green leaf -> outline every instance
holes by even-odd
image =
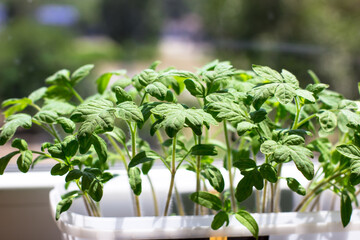
[[[22,111],[32,103],[31,99],[27,98],[24,98],[20,99],[11,99],[5,100],[2,104],[3,109],[5,107],[12,105],[12,106],[5,110],[3,113],[6,119],[7,118],[14,114]]]
[[[91,141],[97,154],[99,159],[102,163],[106,162],[108,156],[107,153],[107,145],[105,141],[100,137],[96,134],[93,134],[92,137]]]
[[[48,88],[44,97],[47,99],[62,101],[68,101],[72,98],[73,94],[73,92],[66,86],[53,85],[49,87]]]
[[[131,168],[139,164],[145,163],[150,161],[154,161],[154,160],[162,158],[156,152],[152,151],[144,151],[139,153],[134,157],[132,158],[128,166],[130,168]]]
[[[352,213],[352,208],[351,199],[346,190],[342,191],[341,195],[340,210],[342,223],[343,227],[346,227],[350,221]]]
[[[191,149],[191,154],[195,156],[214,156],[218,154],[218,153],[214,145],[210,144],[200,144],[193,146]]]
[[[43,98],[44,97],[47,90],[47,87],[42,87],[32,92],[28,97],[33,103],[34,103],[39,100]]]
[[[290,146],[288,147],[290,154],[291,158],[294,162],[299,171],[309,180],[311,180],[314,176],[314,165],[310,159],[308,158],[313,157],[313,156],[312,152],[308,149],[304,147],[300,146]]]
[[[315,99],[312,92],[306,90],[300,89],[296,89],[295,92],[296,95],[303,98],[304,99],[312,103],[315,103],[316,100]]]
[[[82,191],[84,191],[88,190],[93,182],[94,181],[96,181],[97,176],[101,175],[101,170],[100,170],[96,168],[86,168],[85,170],[84,168],[83,175],[81,181],[81,187]]]
[[[299,194],[300,195],[301,195],[305,196],[306,194],[306,190],[296,179],[289,177],[287,179],[286,177],[287,184],[290,189],[295,192]]]
[[[187,90],[191,93],[190,94],[196,97],[200,97],[204,95],[204,88],[202,84],[192,79],[186,79],[184,82],[185,85]]]
[[[220,199],[215,195],[207,192],[195,192],[190,195],[190,199],[194,202],[200,205],[213,210],[217,211],[221,209],[222,207],[222,203]]]
[[[265,109],[262,108],[258,110],[250,113],[251,120],[255,123],[258,123],[266,119],[266,117],[267,113]]]
[[[56,123],[61,125],[61,126],[66,133],[73,133],[73,131],[74,131],[76,127],[75,123],[68,118],[64,117],[60,117],[56,119]]]
[[[342,155],[349,158],[354,159],[360,159],[360,152],[359,148],[354,145],[350,144],[348,145],[341,145],[336,147],[336,150]]]
[[[23,114],[22,113],[18,114],[12,115],[5,120],[5,124],[3,125],[2,130],[0,134],[0,145],[4,145],[7,141],[11,139],[15,133],[18,127],[29,128],[33,125],[32,124],[31,116],[27,114]]]
[[[235,218],[250,231],[253,236],[257,239],[258,237],[259,232],[259,228],[257,223],[250,213],[244,210],[240,210],[235,214]]]
[[[319,119],[320,125],[323,131],[324,130],[326,132],[330,132],[334,130],[337,124],[337,119],[336,115],[332,112],[328,111],[323,111],[322,113],[318,114],[317,115]]]
[[[221,173],[221,171],[214,166],[212,165],[207,165],[204,171],[205,178],[209,180],[210,184],[217,192],[221,193],[224,189],[225,183],[224,184],[224,179]]]
[[[295,90],[291,85],[287,84],[279,84],[276,89],[274,95],[281,104],[287,104],[291,102],[293,102],[292,101],[296,94],[295,95]]]
[[[220,211],[215,215],[213,220],[211,224],[211,228],[214,230],[216,230],[223,226],[226,222],[226,227],[229,223],[229,217],[227,213],[223,211]]]
[[[257,128],[257,125],[254,124],[246,121],[243,121],[237,124],[237,132],[239,136],[243,136],[242,135],[246,133],[244,132],[250,131]]]
[[[79,147],[78,141],[77,140],[75,136],[72,135],[68,135],[61,143],[61,150],[64,154],[66,158],[67,157],[69,158],[75,156]]]
[[[174,99],[173,93],[162,83],[160,82],[155,82],[150,84],[145,87],[145,92],[147,92],[147,93],[161,101],[163,101],[167,99],[172,100]]]
[[[100,130],[105,132],[113,130],[114,126],[113,103],[107,100],[101,98],[99,99],[95,99],[88,102],[82,104],[78,106],[71,116],[70,119],[75,122],[82,122],[79,130],[78,135],[79,142],[81,146],[85,146],[89,144],[90,139],[91,135],[96,131],[94,130]]]
[[[264,179],[265,179],[272,183],[276,183],[278,179],[277,172],[275,168],[271,165],[267,163],[265,163],[260,166],[259,171]]]
[[[283,69],[281,73],[281,74],[283,77],[285,82],[292,85],[295,89],[299,88],[299,82],[295,76],[291,73],[288,71],[284,69]]]
[[[15,155],[20,153],[19,151],[16,151],[12,152],[0,158],[0,174],[1,176],[4,172],[8,164],[12,157],[16,156]]]
[[[56,215],[55,213],[56,217],[55,215],[56,220],[59,220],[60,216],[60,214],[68,210],[72,204],[73,200],[72,198],[66,198],[62,200],[57,204],[56,211]]]
[[[256,162],[254,160],[250,159],[241,159],[234,161],[234,162],[233,166],[237,168],[241,171],[246,171],[248,172],[254,170],[256,167]]]
[[[229,120],[227,121],[238,123],[248,119],[247,118],[246,108],[242,105],[234,103],[234,102],[225,101],[223,102],[214,102],[207,104],[207,108],[209,112],[216,115],[216,118],[223,120]]]
[[[129,168],[128,173],[129,171],[129,180],[130,186],[133,191],[135,195],[139,196],[141,194],[142,190],[142,185],[141,172],[139,168],[137,167],[131,167],[133,168]]]
[[[23,139],[17,138],[16,137],[13,141],[11,146],[20,150],[20,151],[24,151],[28,150],[28,146],[27,142]]]
[[[293,134],[292,135],[288,135],[283,138],[285,139],[282,139],[282,143],[285,145],[301,145],[305,143],[305,139],[301,136]]]
[[[272,140],[266,140],[266,141],[262,143],[260,147],[260,151],[264,154],[268,155],[274,153],[276,148],[277,148],[278,145],[277,142],[276,142]]]
[[[103,195],[103,185],[98,179],[94,179],[91,183],[88,189],[88,192],[90,196],[94,201],[99,202],[101,199]]]
[[[70,81],[70,74],[69,70],[63,69],[58,71],[46,79],[45,82],[48,84],[60,85],[64,85]]]
[[[145,87],[151,83],[155,82],[158,79],[159,75],[157,72],[151,69],[145,69],[147,70],[143,70],[138,76],[138,77],[140,84],[144,86]]]
[[[107,132],[106,134],[110,136],[116,140],[118,142],[123,144],[124,145],[126,141],[126,135],[124,131],[120,128],[116,127],[115,126],[112,132]]]
[[[119,104],[117,106],[115,114],[116,114],[116,117],[120,118],[126,121],[144,122],[143,121],[143,117],[142,113],[140,109],[134,102],[127,101]]]
[[[69,171],[69,166],[64,163],[57,163],[56,166],[55,164],[51,170],[51,175],[59,175],[61,176],[65,174]]]
[[[115,71],[107,73],[102,74],[96,81],[98,93],[103,94],[107,87],[112,76],[117,75],[123,75],[127,72],[123,70],[118,70],[120,71]]]
[[[113,92],[114,90],[117,100],[117,104],[127,101],[133,101],[132,96],[128,93],[122,88],[120,86],[116,86],[115,88],[114,86]]]
[[[77,169],[72,169],[74,170],[69,171],[65,179],[66,182],[73,181],[71,180],[79,179],[83,175],[81,170]]]
[[[253,181],[251,177],[246,177],[244,176],[239,182],[235,190],[235,196],[237,200],[237,201],[241,202],[245,200],[249,197],[250,197],[253,191]]]
[[[351,170],[350,179],[350,183],[354,186],[358,185],[360,182],[360,158],[356,158],[358,159],[352,159],[351,162],[351,167],[350,165]]]
[[[42,111],[51,111],[56,113],[60,115],[69,115],[75,110],[75,106],[66,101],[62,100],[46,99],[44,104],[42,108]]]
[[[275,91],[277,88],[279,84],[277,83],[269,83],[271,84],[260,85],[252,89],[249,93],[252,97],[253,95],[253,105],[256,110],[260,109],[260,108],[265,101],[270,97],[274,95]]]
[[[24,173],[28,172],[31,166],[33,157],[32,151],[28,150],[24,151],[21,151],[21,153],[17,160],[17,165],[19,170]]]
[[[261,77],[262,77],[265,79],[270,81],[271,82],[281,82],[283,81],[283,77],[280,74],[280,73],[275,70],[271,69],[270,67],[257,65],[252,65],[252,68],[255,73]]]
[[[42,110],[40,111],[34,115],[34,119],[35,119],[40,122],[44,123],[48,123],[51,124],[55,122],[56,122],[57,118],[58,118],[58,114],[56,112],[47,110]]]
[[[72,75],[71,74],[71,79],[70,81],[72,86],[75,86],[77,84],[88,75],[89,75],[90,71],[94,68],[94,65],[92,64],[88,64],[81,67],[74,71]]]

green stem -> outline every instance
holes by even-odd
[[[267,200],[266,196],[267,192],[267,185],[268,181],[266,179],[264,182],[263,194],[262,198],[263,196],[262,203],[262,213],[265,213]]]
[[[135,157],[136,153],[136,124],[133,129],[131,126],[131,122],[127,122],[130,129],[131,135],[131,142],[132,142],[131,146],[132,154],[131,156],[132,158]],[[141,212],[139,196],[138,197],[135,193],[134,195],[136,210],[136,214],[139,218],[141,216]]]
[[[172,154],[171,167],[171,177],[170,184],[169,188],[168,193],[166,204],[164,212],[164,216],[167,216],[171,198],[172,197],[172,193],[174,185],[175,176],[176,172],[175,160],[176,154],[176,141],[177,143],[176,136],[177,138],[176,134],[173,138]]]
[[[199,192],[201,188],[200,183],[201,183],[200,180],[201,162],[201,157],[199,154],[196,158],[196,192]],[[195,215],[200,215],[200,205],[196,203],[195,204]],[[201,144],[201,136],[198,136],[198,144]]]
[[[235,194],[233,186],[233,177],[231,169],[232,169],[232,165],[231,150],[230,144],[228,136],[227,123],[225,119],[223,122],[223,126],[225,137],[226,144],[227,148],[227,165],[229,177],[229,185],[230,193],[231,205],[234,212],[238,211],[237,210],[235,198]]]
[[[123,163],[126,170],[127,172],[128,170],[128,165],[126,161],[125,157],[122,151],[118,145],[112,137],[108,135],[106,135],[111,144],[114,148],[117,153],[121,156],[121,159]]]
[[[67,86],[69,89],[79,101],[81,103],[85,102],[84,101],[83,99],[76,91],[70,84],[69,82],[67,85]]]
[[[56,161],[60,163],[63,163],[63,161],[59,159],[55,158],[54,158],[50,155],[39,151],[31,150],[31,152],[37,154],[45,156]]]
[[[181,216],[185,216],[185,213],[183,205],[181,199],[179,192],[177,188],[176,184],[174,184],[174,188],[176,200],[178,208],[179,214]]]
[[[296,114],[292,128],[294,130],[295,128],[296,130],[298,126],[298,122],[300,117],[300,113],[301,107],[299,103],[298,97],[297,96],[293,99],[295,100],[296,110]]]
[[[280,195],[279,182],[281,180],[277,180],[274,187],[275,197],[274,195],[275,200],[274,198],[274,204],[273,209],[276,211],[274,212],[278,212],[280,211],[279,207],[280,209]],[[281,162],[278,166],[278,169],[277,174],[278,172],[278,177],[281,177],[282,168],[282,164]]]
[[[346,174],[349,170],[350,169],[344,169],[336,174],[323,179],[318,183],[318,185],[305,195],[301,202],[298,205],[295,209],[295,211],[303,211],[304,207],[304,205],[308,205],[306,203],[307,201],[312,202],[308,200],[315,194],[316,194],[319,189],[323,186],[327,184],[329,184],[330,181],[342,175],[342,174]]]
[[[314,114],[313,114],[297,123],[295,130],[296,129],[300,127],[307,122],[318,115]]]
[[[149,182],[152,194],[154,207],[154,212],[155,216],[159,216],[159,210],[157,198],[155,190],[151,179],[149,175],[147,173],[146,177],[147,175],[148,182]]]

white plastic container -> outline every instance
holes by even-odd
[[[63,235],[64,239],[78,240],[83,239],[97,239],[101,240],[114,239],[186,239],[203,238],[219,236],[237,237],[244,236],[251,236],[250,232],[233,217],[230,221],[230,225],[215,231],[210,228],[213,216],[180,216],[158,217],[145,216],[140,218],[136,217],[103,217],[99,218],[86,216],[81,204],[76,204],[67,212],[62,214],[57,224]],[[280,213],[252,214],[258,223],[261,235],[270,235],[271,240],[300,239],[304,240],[337,239],[359,239],[360,233],[360,211],[354,210],[350,224],[345,229],[342,226],[339,212],[321,211],[323,212],[299,213],[292,212]],[[126,182],[126,174],[117,178],[106,184],[102,208],[104,215],[113,215],[116,211],[121,216],[133,214],[130,190]],[[155,187],[159,187],[157,193],[162,207],[165,197],[168,183],[163,171],[158,173],[155,169],[152,176]],[[145,215],[153,215],[152,199],[147,190],[146,183],[144,183],[144,192],[141,196],[141,206]],[[62,187],[57,187],[50,192],[50,200],[52,212],[55,213],[55,208],[61,197]],[[178,187],[181,192],[194,191],[192,185],[188,186],[186,180]],[[187,172],[180,173],[179,179],[188,179],[190,183],[192,175],[186,176]]]

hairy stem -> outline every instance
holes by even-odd
[[[200,183],[201,184],[200,180],[201,162],[201,157],[199,154],[196,158],[196,192],[199,192],[201,189]],[[195,204],[195,215],[200,215],[200,205],[196,203]],[[198,144],[201,144],[201,136],[198,136]]]
[[[177,141],[176,136],[177,138],[176,134],[173,138],[172,148],[172,152],[171,169],[171,177],[169,189],[164,212],[164,216],[167,216],[169,208],[172,195],[172,192],[174,187],[174,183],[176,171],[176,165],[175,167],[176,161],[175,163],[176,151],[176,145]]]
[[[233,177],[231,169],[232,169],[232,161],[231,152],[231,148],[228,135],[227,124],[226,120],[223,121],[223,126],[225,137],[226,144],[227,148],[227,165],[229,177],[229,182],[230,196],[231,204],[233,211],[237,212],[237,208],[235,198],[235,194],[233,186]]]
[[[131,142],[132,158],[135,157],[136,153],[136,124],[132,129],[131,122],[128,122],[129,128],[130,128],[131,138]],[[136,209],[136,215],[140,217],[141,216],[141,212],[139,196],[138,196],[134,194],[135,205]]]

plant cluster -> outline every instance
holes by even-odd
[[[137,216],[141,216],[139,197],[142,191],[142,180],[152,181],[149,174],[155,161],[159,161],[168,170],[171,177],[166,203],[162,213],[157,205],[155,191],[153,191],[155,214],[168,216],[171,197],[177,195],[175,177],[179,167],[195,172],[194,191],[189,197],[195,204],[194,215],[204,214],[204,207],[210,209],[215,215],[211,227],[217,229],[229,223],[229,216],[233,215],[257,238],[259,229],[256,222],[248,211],[243,209],[243,201],[249,198],[255,190],[256,198],[256,211],[261,212],[279,212],[280,181],[285,181],[290,190],[305,197],[296,209],[302,211],[314,209],[323,191],[330,190],[340,197],[341,215],[344,227],[350,222],[353,203],[357,204],[357,193],[356,186],[360,181],[360,120],[357,103],[333,91],[327,90],[328,86],[320,82],[314,73],[310,72],[314,82],[303,89],[294,75],[286,70],[279,72],[268,67],[253,64],[252,71],[237,70],[228,62],[221,62],[216,60],[204,66],[195,73],[173,69],[157,70],[158,62],[131,78],[122,70],[105,73],[96,80],[98,93],[83,100],[76,90],[76,85],[87,76],[94,66],[86,65],[71,73],[67,70],[61,70],[46,79],[47,87],[40,88],[24,98],[3,101],[5,121],[0,134],[0,145],[11,140],[19,127],[30,128],[36,124],[53,136],[54,141],[43,143],[40,151],[30,150],[25,140],[17,138],[12,140],[12,146],[18,150],[0,158],[0,173],[2,175],[11,158],[18,155],[17,164],[20,171],[26,172],[37,162],[44,159],[53,159],[56,163],[51,170],[51,175],[65,175],[66,186],[73,182],[78,190],[70,191],[63,196],[57,207],[56,218],[70,207],[74,199],[83,197],[89,216],[100,216],[99,202],[103,195],[103,185],[116,176],[109,169],[114,161],[121,161],[127,172],[135,203]],[[283,165],[292,163],[310,183],[306,189],[297,179],[282,173]],[[139,136],[139,132],[147,130],[157,139],[158,147]],[[221,159],[228,174],[224,177],[217,164]],[[240,182],[234,182],[234,174],[241,174]],[[29,106],[35,110],[34,114],[24,111]],[[116,81],[110,81],[114,75],[118,77]],[[312,160],[315,152],[318,160]],[[335,136],[331,142],[328,136]],[[209,185],[217,192],[210,191]],[[181,102],[191,102],[190,106]],[[221,136],[225,141],[218,141]],[[229,184],[225,184],[226,177]]]

